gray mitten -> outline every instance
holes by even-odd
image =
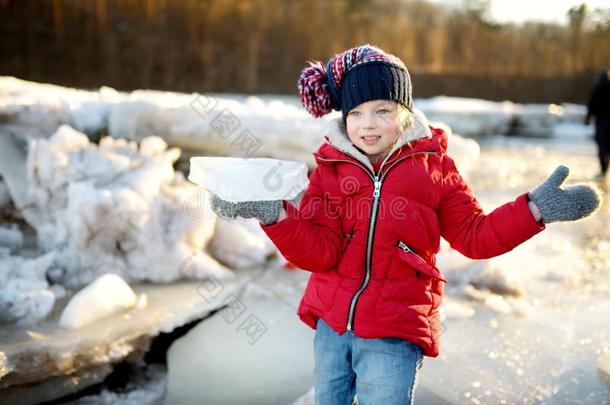
[[[281,200],[263,201],[230,202],[222,199],[213,193],[211,204],[212,210],[219,216],[224,218],[235,219],[236,217],[247,218],[256,218],[262,223],[266,225],[276,222],[280,214],[283,205]]]
[[[530,200],[534,202],[539,209],[544,223],[549,223],[559,221],[571,221],[586,217],[592,213],[599,207],[601,200],[601,194],[596,188],[585,184],[579,184],[566,187],[562,189],[559,187],[569,174],[569,168],[563,165],[559,165],[547,179],[533,190],[528,193]]]

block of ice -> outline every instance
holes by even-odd
[[[108,273],[100,276],[90,284],[75,294],[64,309],[59,320],[59,325],[65,328],[72,329],[78,329],[99,319],[113,314],[127,308],[134,306],[138,300],[136,295],[130,287],[119,275]]]
[[[306,164],[302,163],[276,159],[264,158],[203,157],[191,157],[190,162],[190,170],[188,179],[193,182],[204,187],[221,198],[232,202],[294,199],[308,184]]]

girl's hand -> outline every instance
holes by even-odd
[[[602,197],[600,191],[596,188],[586,184],[579,184],[566,187],[563,189],[559,187],[569,174],[569,168],[563,165],[559,165],[547,179],[532,191],[528,193],[530,199],[539,209],[544,223],[549,223],[559,221],[571,221],[586,217],[593,213],[599,207]]]
[[[263,224],[268,225],[274,223],[278,220],[283,209],[283,204],[281,200],[265,201],[260,201],[230,202],[222,199],[215,194],[212,194],[211,206],[213,210],[218,216],[229,219],[235,219],[236,217],[247,218],[256,218]]]

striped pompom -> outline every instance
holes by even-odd
[[[327,76],[325,68],[321,62],[318,61],[314,62],[309,62],[310,66],[304,69],[301,74],[298,81],[298,87],[302,104],[309,113],[316,118],[321,117],[331,112],[332,108]]]

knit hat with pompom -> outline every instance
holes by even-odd
[[[302,104],[309,113],[316,118],[324,116],[334,110],[341,111],[345,122],[348,112],[359,104],[376,99],[392,100],[400,103],[412,112],[412,98],[411,81],[407,68],[400,59],[376,47],[368,44],[348,49],[330,58],[324,66],[321,61],[309,62],[310,66],[303,70],[297,82]]]

